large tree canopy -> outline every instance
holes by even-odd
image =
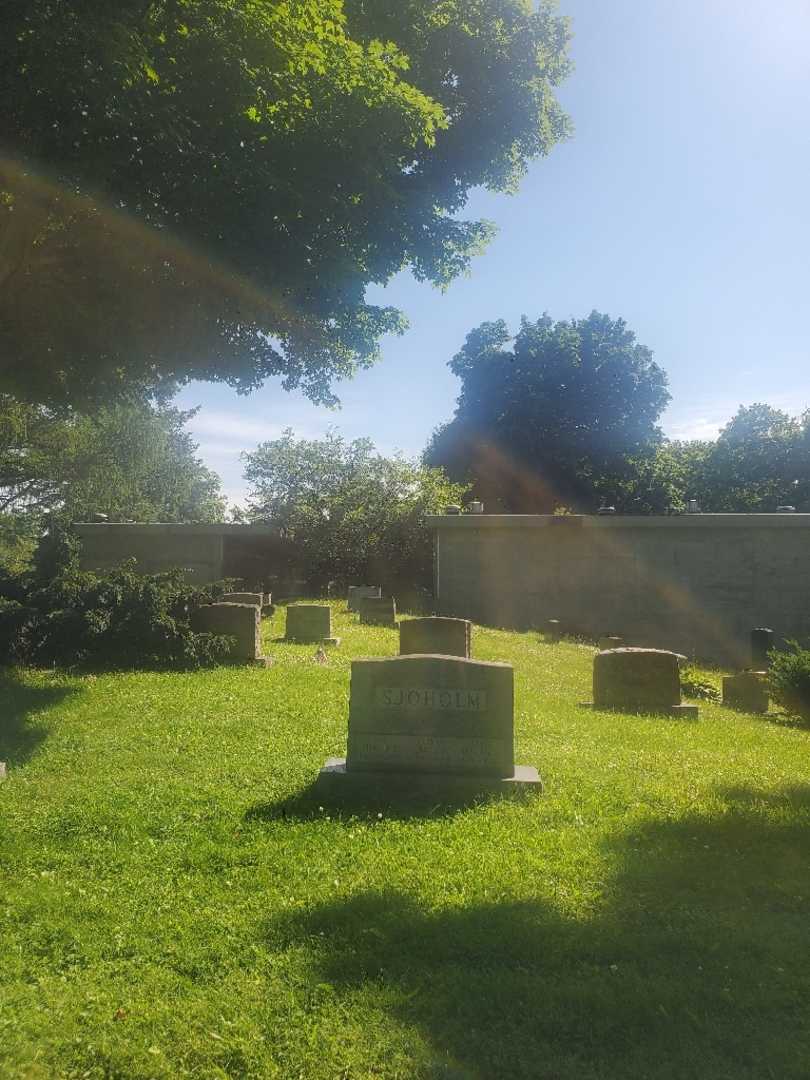
[[[0,65],[0,387],[22,399],[83,407],[127,393],[167,391],[189,378],[218,379],[247,391],[274,374],[318,400],[329,401],[332,381],[374,360],[380,335],[403,326],[399,311],[365,304],[365,289],[410,266],[418,277],[443,285],[464,270],[491,232],[487,223],[458,219],[472,185],[512,190],[531,158],[547,152],[567,131],[552,91],[566,73],[567,28],[547,0],[535,12],[529,0],[101,0],[4,0]]]
[[[38,535],[45,521],[68,523],[102,514],[114,521],[135,520],[142,521],[211,522],[223,520],[226,504],[220,493],[220,480],[196,457],[196,445],[184,426],[193,414],[172,408],[154,408],[147,404],[108,406],[89,417],[55,415],[43,407],[23,404],[0,394],[0,563],[4,562],[3,548],[11,550]]]
[[[637,473],[640,461],[651,458],[662,437],[656,422],[669,400],[666,375],[622,320],[594,312],[587,319],[557,322],[544,315],[536,323],[524,319],[513,341],[505,322],[484,323],[468,335],[465,345],[449,364],[462,383],[455,419],[435,432],[425,455],[426,463],[443,466],[454,480],[469,479],[489,509],[510,512],[551,512],[560,505],[593,510],[601,499],[614,499]]]

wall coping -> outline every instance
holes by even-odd
[[[486,514],[432,515],[427,517],[427,524],[434,529],[503,529],[528,528],[532,529],[550,527],[567,529],[580,527],[601,529],[652,528],[676,529],[683,528],[810,528],[810,513],[791,514],[771,513],[726,514],[706,513],[662,516],[630,515],[530,515]]]
[[[218,536],[239,535],[266,536],[276,536],[279,531],[277,526],[262,524],[217,523],[211,524],[179,523],[155,523],[77,522],[72,525],[79,535],[116,531],[149,535],[163,534],[182,535],[198,534]]]

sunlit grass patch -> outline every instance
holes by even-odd
[[[810,732],[702,702],[699,723],[580,709],[590,695],[591,647],[570,643],[548,646],[539,635],[474,628],[473,655],[516,666],[516,760],[538,766],[547,786],[541,798],[396,814],[382,808],[351,816],[327,806],[287,814],[327,757],[345,752],[350,659],[397,654],[397,632],[366,626],[335,604],[334,632],[343,642],[316,663],[316,646],[283,643],[284,608],[264,624],[265,649],[277,662],[268,670],[227,666],[194,674],[122,674],[75,678],[48,672],[9,673],[3,683],[0,753],[11,772],[0,793],[0,1075],[12,1077],[546,1078],[800,1078],[810,1073]]]

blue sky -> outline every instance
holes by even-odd
[[[666,433],[678,437],[712,437],[740,405],[762,400],[797,414],[810,404],[810,124],[810,0],[560,0],[560,11],[573,19],[575,71],[559,94],[575,125],[573,138],[533,165],[517,197],[473,193],[467,215],[494,220],[500,233],[470,274],[443,294],[403,274],[370,296],[404,309],[412,324],[405,337],[385,340],[381,364],[337,388],[344,407],[337,412],[321,409],[271,383],[247,398],[224,387],[197,383],[182,390],[177,404],[202,408],[190,425],[206,463],[221,475],[229,498],[239,501],[245,492],[239,454],[291,426],[300,436],[314,437],[335,425],[348,437],[370,436],[382,451],[419,455],[434,427],[452,416],[458,385],[445,366],[471,329],[483,321],[504,317],[515,329],[521,316],[581,317],[596,309],[624,318],[668,373],[673,401],[662,421]]]

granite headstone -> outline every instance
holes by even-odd
[[[596,654],[593,665],[593,706],[598,709],[614,709],[631,712],[670,713],[688,717],[697,717],[698,711],[696,706],[682,704],[678,655],[666,650],[627,647],[603,651]]]
[[[391,628],[396,627],[396,604],[393,597],[361,597],[358,601],[358,607],[360,622],[367,625],[385,626]]]
[[[763,671],[745,671],[734,675],[724,677],[722,681],[723,704],[740,711],[763,714],[768,712],[769,704],[769,696],[767,678],[767,673]]]
[[[339,644],[339,639],[332,636],[331,609],[328,605],[296,604],[287,606],[286,623],[286,640],[302,643]]]
[[[471,623],[464,619],[434,616],[402,620],[399,625],[400,639],[400,654],[436,654],[470,658],[471,653]]]
[[[352,662],[347,759],[330,759],[321,774],[321,782],[386,793],[397,779],[404,792],[427,787],[437,795],[508,790],[541,784],[535,768],[514,766],[513,695],[513,668],[507,664],[482,662],[464,658],[416,654],[387,659],[360,660]]]
[[[362,598],[366,597],[375,598],[380,598],[382,594],[381,586],[374,586],[362,585],[360,586],[349,586],[347,597],[347,607],[349,611],[357,612],[358,608],[358,601]]]
[[[269,659],[262,656],[261,641],[261,625],[260,608],[254,605],[227,603],[216,603],[201,607],[192,613],[191,620],[192,628],[196,631],[232,637],[236,640],[230,656],[234,659],[269,665]]]

